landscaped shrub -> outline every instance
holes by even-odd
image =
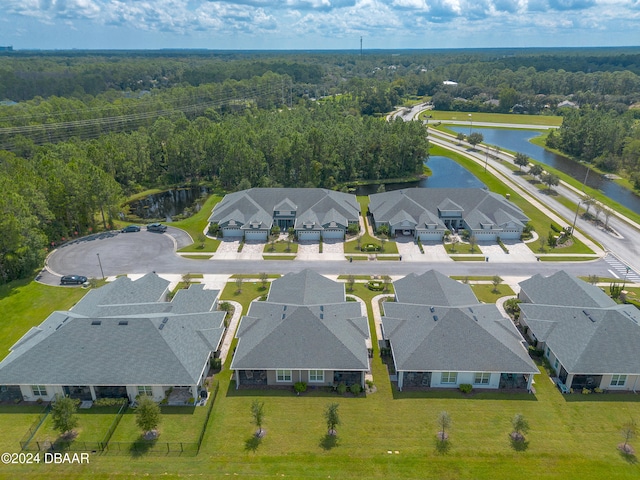
[[[367,282],[367,288],[372,291],[382,291],[384,290],[384,286],[383,282],[379,281],[372,281],[374,280]]]
[[[509,254],[509,250],[508,249],[504,244],[500,238],[501,237],[497,237],[497,242],[502,249],[506,254]]]
[[[582,390],[582,394],[585,395],[587,395],[591,393],[591,390],[587,388],[583,388]]]
[[[341,395],[343,395],[346,393],[347,389],[347,387],[345,383],[344,382],[340,382],[336,388],[337,393]]]
[[[123,398],[99,398],[101,399],[97,399],[93,402],[93,406],[100,407],[107,407],[118,406],[122,404],[123,402]]]
[[[543,357],[544,351],[539,349],[537,349],[532,345],[531,344],[528,348],[528,349],[530,356],[537,358],[541,358]]]
[[[422,254],[424,254],[424,251],[422,243],[419,237],[418,236],[416,242],[418,246],[421,253]]]
[[[349,389],[351,393],[357,396],[358,395],[359,395],[362,390],[362,388],[360,384],[359,383],[355,383],[351,385]]]
[[[294,384],[294,391],[299,394],[305,392],[307,389],[307,383],[305,382],[299,381]]]
[[[215,371],[220,371],[222,366],[221,359],[219,358],[213,358],[212,360],[211,358],[210,364],[211,368]]]
[[[460,384],[459,386],[459,390],[463,393],[467,394],[471,392],[473,390],[473,386],[470,384]]]
[[[376,244],[370,243],[364,245],[362,245],[361,250],[361,251],[370,252],[376,252],[380,250],[381,248],[381,246]]]
[[[370,391],[372,388],[373,390],[374,384],[375,383],[371,380],[367,379],[365,382]]]
[[[551,223],[550,226],[553,231],[557,233],[561,233],[562,231],[562,229],[560,227],[553,223]]]

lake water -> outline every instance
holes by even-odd
[[[442,156],[430,156],[427,165],[432,171],[432,176],[414,182],[396,183],[385,184],[386,191],[417,187],[424,188],[485,188],[485,186],[480,180],[459,164],[449,158]],[[364,185],[356,188],[355,195],[369,195],[378,192],[378,185]]]
[[[563,156],[550,152],[539,146],[532,144],[529,140],[541,134],[535,131],[518,129],[513,130],[488,128],[473,128],[477,132],[482,133],[485,143],[528,155],[529,157],[569,175],[580,182],[584,182],[587,171],[587,166]],[[587,180],[587,185],[600,191],[608,197],[635,212],[640,213],[640,197],[598,173],[590,171]],[[463,127],[451,126],[450,129],[458,133],[469,134],[469,127]]]

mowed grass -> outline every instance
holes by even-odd
[[[220,244],[220,240],[206,237],[203,247],[198,239],[203,233],[208,224],[208,219],[211,214],[213,207],[222,200],[223,196],[214,194],[209,196],[198,213],[186,219],[176,222],[167,224],[184,230],[190,235],[194,243],[179,250],[181,252],[215,252]]]
[[[515,293],[510,286],[503,284],[498,285],[494,290],[493,284],[470,284],[475,295],[481,303],[493,304],[500,298],[506,296],[513,296]]]
[[[524,115],[516,114],[484,113],[478,112],[472,112],[472,122],[482,122],[527,125],[554,126],[561,126],[563,118],[559,116]],[[469,112],[464,112],[442,111],[433,110],[423,112],[420,116],[422,120],[430,116],[429,121],[448,120],[455,120],[469,122]]]
[[[158,428],[159,434],[158,441],[171,443],[176,442],[197,442],[199,436],[206,416],[207,407],[177,406],[161,406],[161,419]],[[134,409],[128,409],[123,416],[110,441],[119,442],[134,442],[138,441],[143,433],[141,429],[136,425],[136,414]]]
[[[0,311],[2,315],[0,319],[0,359],[4,358],[9,352],[9,348],[27,332],[31,327],[39,325],[43,321],[55,310],[68,310],[89,291],[80,287],[63,287],[47,286],[28,279],[15,281],[0,287]]]
[[[73,430],[78,434],[71,443],[92,442],[99,442],[103,440],[110,427],[116,418],[116,415],[120,407],[116,406],[113,407],[93,407],[90,409],[77,411],[76,416],[78,420],[78,426]],[[60,438],[60,433],[54,429],[53,421],[50,413],[33,437],[33,442],[48,442],[55,443]]]

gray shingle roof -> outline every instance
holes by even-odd
[[[497,225],[503,225],[506,217],[520,225],[526,224],[529,220],[519,207],[497,194],[486,190],[475,188],[413,188],[369,195],[370,201],[369,210],[372,214],[376,222],[382,222],[391,223],[391,218],[395,222],[397,212],[404,210],[411,218],[419,218],[424,211],[428,211],[437,218],[439,210],[463,210],[462,218],[465,218],[475,210],[485,216]]]
[[[550,276],[546,277],[537,274],[519,284],[524,295],[521,295],[521,298],[525,296],[533,303],[549,305],[591,307],[605,307],[617,305],[611,298],[610,298],[598,287],[590,284],[568,274],[567,272],[561,270]]]
[[[410,274],[405,277],[394,282],[394,286],[397,302],[424,305],[457,306],[474,305],[479,303],[470,286],[461,283],[446,276],[441,273],[434,270],[430,270],[421,275]]]
[[[203,291],[200,287],[177,295],[182,298],[168,311],[161,311],[156,304],[129,304],[133,314],[121,315],[124,305],[100,305],[100,302],[116,302],[115,293],[124,292],[126,299],[139,298],[146,301],[151,292],[158,292],[163,285],[153,273],[133,282],[123,278],[94,292],[88,302],[80,302],[73,311],[52,313],[41,325],[30,330],[12,347],[11,352],[0,364],[0,384],[87,385],[188,385],[196,383],[211,352],[217,349],[224,331],[223,323],[225,312],[210,312],[218,291]],[[204,307],[202,312],[195,312],[199,306]],[[167,302],[158,302],[163,308]]]
[[[337,305],[309,306],[284,305],[265,302],[254,302],[247,316],[242,318],[237,334],[239,339],[232,363],[231,369],[275,369],[279,368],[296,369],[368,370],[368,354],[366,344],[369,333],[367,318],[361,316],[359,304],[346,302]]]
[[[329,214],[331,220],[343,225],[348,225],[349,221],[358,222],[360,207],[354,195],[320,188],[253,188],[226,195],[222,201],[216,205],[208,221],[224,226],[230,221],[235,220],[238,225],[245,225],[252,221],[257,221],[270,227],[272,225],[274,210],[296,210],[296,229],[303,229],[302,221],[316,222],[317,228],[321,228],[320,222]]]
[[[435,307],[430,309],[423,306],[394,303],[387,303],[385,307],[385,316],[381,319],[385,337],[390,341],[397,371],[449,371],[519,373],[538,373],[538,369],[530,358],[520,335],[511,321],[502,317],[494,305],[479,305],[463,308]]]
[[[335,282],[311,270],[306,269],[298,273],[290,273],[272,282],[268,296],[268,302],[297,305],[319,305],[337,303],[345,301],[345,287],[343,283]]]
[[[640,311],[632,305],[618,305],[606,308],[577,307],[573,306],[541,305],[521,303],[522,319],[531,330],[538,340],[545,343],[554,353],[568,372],[576,374],[604,374],[608,373],[627,374],[640,374],[640,356],[637,349],[640,344]]]

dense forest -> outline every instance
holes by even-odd
[[[612,49],[521,49],[337,52],[225,52],[196,51],[126,52],[10,52],[2,55],[0,63],[0,184],[6,193],[0,200],[4,213],[0,243],[0,282],[29,275],[43,260],[47,247],[64,239],[113,225],[127,196],[151,188],[203,183],[228,191],[253,186],[316,186],[341,189],[350,182],[410,176],[420,172],[429,147],[423,127],[417,123],[385,122],[383,115],[404,102],[431,101],[437,109],[450,110],[564,115],[563,126],[548,139],[549,145],[604,169],[630,177],[640,189],[640,51],[636,48]]]

